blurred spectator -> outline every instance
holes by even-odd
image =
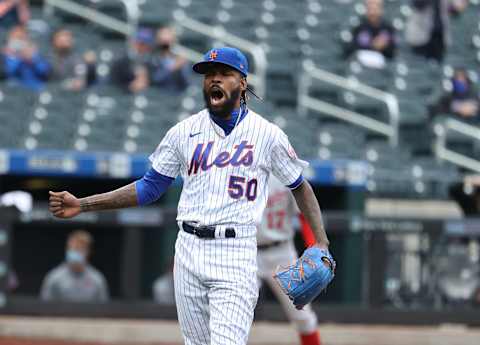
[[[71,31],[64,28],[60,28],[53,33],[52,40],[52,52],[50,57],[50,61],[52,66],[52,72],[51,76],[54,81],[58,81],[62,83],[64,88],[75,91],[83,89],[92,85],[96,82],[97,78],[96,71],[96,54],[92,51],[88,51],[82,56],[74,52],[75,44],[73,35]]]
[[[150,76],[151,84],[159,87],[164,90],[175,91],[183,91],[188,85],[188,76],[190,69],[185,58],[178,55],[172,52],[172,48],[176,42],[176,35],[174,29],[170,27],[161,27],[156,34],[156,50],[151,63],[150,70]]]
[[[41,299],[47,301],[89,302],[91,303],[100,302],[107,302],[109,298],[107,283],[103,275],[93,267],[88,264],[88,259],[91,249],[93,240],[90,234],[83,230],[78,230],[71,233],[67,240],[66,254],[65,263],[63,263],[49,272],[43,282],[41,290]]]
[[[385,59],[391,59],[394,57],[396,48],[394,30],[391,24],[386,21],[383,17],[383,0],[366,0],[366,16],[358,26],[353,29],[352,34],[352,42],[349,49],[349,53],[357,52],[357,56],[361,62],[370,67],[383,67],[385,63]]]
[[[149,87],[149,82],[148,69],[151,63],[153,47],[154,45],[154,35],[152,30],[145,28],[139,28],[133,41],[131,54],[126,54],[114,62],[110,74],[113,83],[121,88],[133,93],[141,92]]]
[[[406,27],[406,41],[411,45],[413,52],[426,58],[442,61],[444,56],[447,45],[450,39],[449,34],[449,10],[450,0],[412,0],[412,12],[408,19]]]
[[[4,58],[4,72],[7,79],[15,81],[24,86],[33,90],[40,90],[48,79],[51,68],[48,62],[44,57],[40,55],[35,44],[29,38],[25,29],[19,25],[10,30],[7,40],[7,43],[3,50]]]
[[[460,14],[464,11],[465,11],[468,6],[469,2],[468,0],[450,0],[449,7],[449,11],[452,16],[456,16]]]
[[[436,103],[431,107],[430,111],[432,116],[439,113],[452,113],[470,122],[476,122],[478,119],[480,101],[477,89],[465,70],[463,69],[456,69],[451,80],[451,91],[444,93]]]
[[[28,0],[0,0],[0,29],[8,30],[13,27],[19,25],[25,25],[30,18],[30,12],[29,7]]]

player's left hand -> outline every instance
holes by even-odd
[[[336,266],[335,262],[329,251],[318,246],[312,246],[304,251],[303,255],[291,266],[277,269],[274,278],[293,303],[297,309],[301,309],[307,304],[314,300],[328,285],[333,279]]]

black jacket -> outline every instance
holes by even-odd
[[[347,53],[349,55],[355,52],[355,51],[364,49],[367,50],[375,50],[372,45],[374,38],[381,34],[385,33],[390,36],[389,42],[385,49],[381,53],[388,59],[393,58],[395,53],[396,48],[395,37],[395,33],[394,29],[390,24],[383,20],[378,26],[374,26],[369,23],[365,18],[361,24],[356,27],[352,30],[352,41]]]

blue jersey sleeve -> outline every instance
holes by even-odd
[[[174,178],[160,174],[154,168],[150,168],[143,177],[135,182],[136,189],[137,195],[137,201],[139,205],[146,205],[158,200],[161,196],[168,188],[171,184],[173,182]]]

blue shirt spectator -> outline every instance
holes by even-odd
[[[7,55],[5,58],[5,71],[8,79],[12,79],[17,81],[22,85],[33,90],[37,91],[43,88],[45,82],[47,81],[50,70],[50,66],[46,59],[41,56],[32,48],[27,48],[30,50],[19,56],[15,56]]]
[[[155,57],[152,63],[151,82],[152,85],[157,86],[163,89],[173,91],[183,91],[188,85],[188,81],[189,69],[186,65],[178,66],[177,59],[172,56],[158,56],[160,57]]]
[[[171,50],[176,41],[176,36],[174,30],[169,27],[162,27],[157,31],[156,38],[156,54],[153,55],[149,68],[150,80],[151,84],[160,88],[163,90],[178,92],[182,91],[189,85],[189,79],[190,69],[185,58],[177,55]]]
[[[432,105],[429,107],[431,117],[437,115],[435,114],[448,113],[456,116],[462,120],[474,124],[478,124],[480,111],[480,98],[475,84],[469,77],[467,71],[463,68],[456,68],[453,76],[450,81],[450,86],[448,91],[444,92],[438,100]]]
[[[24,28],[17,26],[10,31],[8,37],[7,44],[4,49],[4,73],[7,79],[17,82],[22,85],[33,90],[40,90],[48,78],[51,70],[50,65],[46,59],[39,54],[35,45],[30,41]]]

